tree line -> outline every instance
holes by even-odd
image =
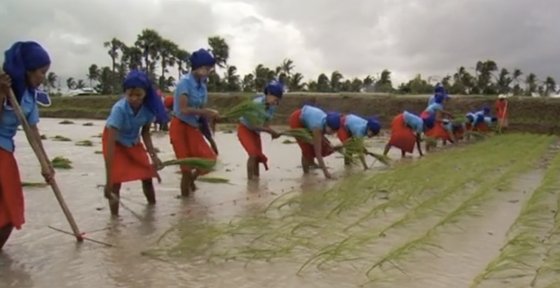
[[[295,70],[294,60],[286,59],[276,67],[271,68],[259,63],[251,73],[242,76],[238,74],[237,67],[229,63],[229,46],[223,37],[213,36],[208,38],[208,44],[217,61],[217,67],[208,78],[208,89],[212,92],[251,92],[260,91],[269,80],[277,79],[286,85],[289,91],[330,92],[370,92],[412,94],[427,94],[432,93],[436,82],[440,82],[451,94],[478,94],[493,95],[497,94],[530,95],[538,94],[544,96],[557,92],[555,80],[550,76],[541,81],[534,73],[525,74],[519,69],[509,70],[505,68],[500,69],[495,61],[489,60],[477,62],[471,74],[465,67],[459,67],[455,73],[436,79],[432,77],[424,78],[419,74],[409,81],[394,88],[391,78],[391,70],[385,69],[375,77],[370,75],[363,78],[345,78],[341,72],[335,71],[329,75],[322,73],[315,79],[304,82],[304,76]],[[189,71],[190,65],[188,60],[190,53],[172,41],[163,37],[154,29],[144,29],[137,37],[135,42],[128,45],[115,37],[103,43],[111,60],[111,66],[100,67],[96,64],[91,64],[86,75],[86,80],[70,78],[66,79],[67,89],[77,89],[86,87],[86,81],[101,94],[114,94],[120,92],[122,81],[130,69],[143,69],[162,91],[170,91],[181,75]],[[60,92],[61,84],[55,72],[48,72],[44,85],[50,92],[57,87]]]

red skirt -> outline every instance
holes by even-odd
[[[315,152],[313,145],[306,142],[297,140],[297,142],[302,152],[303,157],[308,160],[311,160],[316,157]],[[298,109],[292,113],[289,118],[289,124],[290,128],[294,129],[301,128],[305,128],[300,120],[301,113],[301,109]],[[321,153],[323,157],[331,155],[334,151],[329,141],[324,135],[321,140],[322,144]]]
[[[138,143],[131,147],[127,147],[117,142],[115,146],[112,165],[113,163],[111,179],[114,184],[116,184],[138,180],[147,180],[156,177],[156,171],[150,161],[147,152],[142,143]],[[107,141],[108,135],[108,129],[105,128],[102,136],[103,154],[106,160],[108,156],[108,145]]]
[[[169,133],[171,143],[177,159],[192,158],[190,157],[202,158],[212,160],[216,160],[217,158],[216,154],[205,140],[201,131],[197,128],[183,122],[179,118],[173,117],[170,124]],[[183,164],[180,169],[184,172],[190,171],[193,169]],[[197,170],[199,175],[205,175],[211,171]]]
[[[442,121],[436,120],[433,127],[432,128],[425,131],[425,135],[432,138],[436,139],[440,139],[450,141],[451,139],[448,132],[445,128]],[[428,112],[424,111],[421,115],[422,118],[429,117],[429,116]]]
[[[347,140],[351,138],[351,136],[349,132],[346,128],[346,119],[343,115],[341,122],[341,126],[340,129],[337,130],[337,134],[338,138],[341,142],[342,143],[346,142]]]
[[[487,124],[485,123],[477,123],[474,128],[473,131],[484,133],[492,131],[491,130]]]
[[[0,228],[9,224],[18,229],[25,223],[24,212],[24,199],[21,181],[17,163],[15,158],[13,152],[9,152],[0,148]]]
[[[401,113],[394,118],[391,125],[391,136],[389,141],[389,145],[399,148],[405,152],[412,153],[414,149],[414,146],[416,142],[416,136],[412,129],[407,126],[404,120],[404,115]]]
[[[268,170],[268,166],[267,163],[268,159],[262,150],[262,146],[260,134],[253,131],[248,128],[242,124],[238,124],[237,135],[239,140],[243,147],[250,157],[256,157],[258,162],[263,164],[266,170]]]

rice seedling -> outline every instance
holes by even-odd
[[[77,146],[91,147],[93,146],[93,142],[89,140],[81,140],[83,141],[79,141],[74,144]]]
[[[219,116],[224,119],[236,120],[242,117],[244,117],[250,125],[255,126],[260,126],[264,124],[266,118],[266,114],[265,105],[261,103],[257,103],[252,100],[254,99],[247,99],[229,109],[229,110]]]
[[[539,187],[534,191],[529,199],[524,205],[519,215],[508,231],[510,237],[498,256],[488,264],[484,271],[479,274],[472,282],[471,287],[476,287],[484,281],[495,277],[506,278],[514,278],[521,272],[525,272],[524,276],[532,276],[531,287],[535,285],[539,276],[551,268],[547,264],[547,259],[555,259],[554,250],[560,239],[556,239],[560,232],[560,217],[558,211],[560,207],[560,198],[557,193],[560,188],[560,154],[557,154],[551,163]],[[526,264],[535,262],[535,260],[541,260],[544,264],[540,266]],[[556,211],[552,214],[545,211]]]
[[[51,160],[51,162],[52,166],[57,169],[70,169],[72,168],[71,164],[72,162],[68,159],[64,157],[60,156],[58,156]]]
[[[74,124],[74,122],[69,120],[64,120],[58,123],[62,125],[67,125]]]
[[[51,139],[54,141],[65,142],[70,142],[73,141],[69,138],[63,136],[57,135]]]
[[[101,154],[104,152],[97,150],[99,151],[95,151],[94,154]]]
[[[22,187],[28,187],[32,188],[36,187],[39,188],[48,186],[48,184],[43,182],[22,182]]]
[[[95,125],[91,122],[87,122],[82,125],[84,126],[93,126]]]
[[[203,176],[205,177],[201,177],[197,178],[197,181],[202,182],[216,184],[223,184],[230,183],[230,180],[226,178],[215,177],[211,177]]]
[[[464,134],[465,138],[469,139],[470,138],[472,137],[473,138],[476,140],[481,140],[487,138],[487,135],[484,134],[476,131],[465,131]]]
[[[40,140],[47,140],[47,136],[44,134],[42,134],[40,138],[42,139]]]
[[[169,166],[184,165],[189,167],[193,169],[209,170],[213,170],[216,164],[216,161],[202,158],[198,158],[194,157],[192,158],[178,159],[165,161],[161,164],[165,167]]]
[[[288,139],[286,139],[281,143],[284,144],[295,144],[296,142],[292,140]]]
[[[313,136],[310,131],[304,128],[295,128],[293,129],[289,129],[280,133],[280,135],[294,138],[297,140],[309,143],[313,143]]]

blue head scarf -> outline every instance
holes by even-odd
[[[264,93],[265,95],[269,94],[273,95],[279,98],[282,98],[284,91],[284,87],[282,83],[276,80],[271,80],[267,85],[264,90]]]
[[[216,63],[215,58],[207,50],[203,49],[199,49],[198,51],[193,52],[189,59],[190,60],[192,69],[194,70],[204,66],[214,66]]]
[[[26,72],[35,70],[50,65],[51,62],[48,54],[38,43],[30,41],[31,42],[17,42],[11,46],[8,50],[5,51],[5,58],[3,66],[3,70],[10,76],[12,83],[12,88],[19,104],[26,89],[31,93],[35,93],[35,87],[28,87],[26,81]]]
[[[440,104],[442,104],[445,97],[444,94],[436,94],[434,98],[435,103]]]
[[[423,119],[424,126],[424,129],[430,129],[434,127],[435,121],[435,115],[431,115],[431,116],[425,118],[421,118]]]
[[[144,89],[146,93],[146,97],[144,103],[155,115],[157,124],[166,124],[169,120],[163,104],[160,97],[157,94],[150,81],[148,77],[144,72],[137,70],[132,70],[127,76],[123,82],[123,86],[124,90],[135,88],[140,88]]]
[[[475,122],[477,123],[480,123],[484,122],[484,115],[478,114],[477,113],[476,118]]]
[[[334,130],[338,130],[340,128],[341,122],[341,117],[340,113],[334,112],[328,112],[326,118],[326,125],[332,129]]]
[[[380,132],[381,126],[378,120],[374,117],[371,117],[366,119],[367,121],[367,129],[372,131],[374,135],[376,135]]]
[[[490,108],[487,106],[486,105],[483,109],[484,115],[486,115],[490,114]]]

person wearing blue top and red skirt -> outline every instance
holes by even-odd
[[[314,159],[317,159],[318,165],[323,172],[325,177],[329,179],[333,178],[326,166],[323,158],[330,155],[335,151],[330,142],[325,136],[325,134],[335,134],[341,125],[341,115],[336,112],[332,112],[326,113],[322,110],[316,107],[308,105],[304,105],[301,109],[298,109],[291,114],[289,118],[289,126],[293,129],[302,128],[306,129],[312,133],[313,143],[308,143],[298,139],[297,141],[302,153],[302,169],[305,174],[309,172],[311,166],[314,162]]]
[[[155,193],[152,178],[157,177],[157,169],[162,168],[161,163],[154,149],[150,132],[150,127],[154,121],[162,126],[169,121],[163,103],[153,88],[147,76],[144,72],[133,70],[127,76],[123,83],[124,97],[115,103],[107,120],[102,137],[103,151],[106,167],[106,174],[105,197],[109,199],[110,210],[112,215],[118,215],[119,201],[121,184],[130,181],[141,180],[144,193],[149,204],[156,204]],[[153,162],[151,164],[148,155]]]
[[[337,135],[339,139],[343,144],[347,141],[352,138],[361,138],[366,137],[370,138],[378,135],[381,129],[381,126],[378,120],[374,117],[372,117],[365,119],[359,116],[353,114],[349,114],[341,117],[341,127],[337,130]],[[365,159],[364,155],[360,156],[360,160],[363,166],[364,170],[368,169]],[[348,159],[345,159],[345,164],[349,165]]]
[[[4,247],[14,227],[19,230],[25,222],[24,211],[24,198],[19,170],[14,154],[15,146],[13,141],[20,123],[9,99],[10,88],[16,97],[30,126],[35,139],[41,139],[37,125],[39,121],[37,88],[42,84],[49,69],[51,61],[47,52],[37,42],[16,42],[5,53],[3,69],[6,74],[0,75],[0,250]],[[41,172],[47,183],[54,177],[54,170],[49,162],[47,170]],[[41,140],[39,141],[40,148],[46,156]]]
[[[401,150],[402,157],[405,157],[406,153],[413,153],[415,143],[416,143],[420,156],[424,156],[420,145],[421,139],[421,134],[434,126],[435,116],[432,115],[426,118],[423,118],[407,111],[404,112],[396,116],[393,120],[391,126],[391,137],[385,148],[384,155],[387,155],[391,147],[395,147]]]
[[[284,92],[284,87],[280,82],[273,80],[264,88],[264,95],[258,96],[254,98],[254,102],[264,105],[266,114],[266,118],[263,123],[251,123],[242,116],[238,125],[237,134],[239,140],[249,157],[247,164],[247,172],[249,180],[260,177],[259,164],[263,164],[266,170],[268,170],[268,159],[263,152],[260,132],[265,132],[271,135],[273,139],[277,139],[280,135],[268,125],[273,116]]]
[[[181,78],[179,81],[174,94],[173,107],[173,117],[171,121],[169,132],[170,140],[177,159],[191,158],[193,157],[211,160],[216,160],[217,154],[205,140],[205,136],[202,130],[201,122],[206,121],[212,123],[218,118],[218,113],[214,110],[205,108],[208,99],[207,82],[207,78],[213,69],[216,62],[214,58],[207,50],[200,49],[191,55],[190,60],[192,71]],[[210,171],[195,169],[182,164],[181,195],[184,197],[188,197],[192,191],[196,189],[194,182],[199,175],[204,175]]]

